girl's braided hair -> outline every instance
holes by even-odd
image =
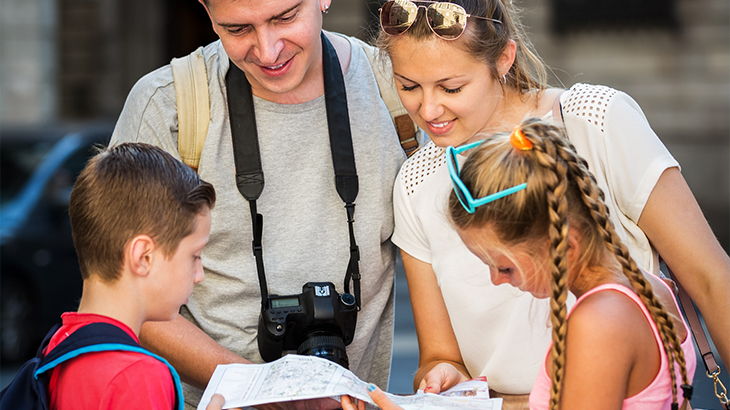
[[[518,128],[531,145],[532,149],[518,150],[510,142],[510,134],[497,134],[472,150],[460,173],[463,182],[476,199],[527,181],[526,189],[477,208],[473,215],[464,209],[455,193],[450,193],[449,208],[452,221],[459,231],[489,227],[492,234],[503,244],[514,245],[549,236],[551,318],[553,346],[550,354],[552,366],[551,410],[559,407],[561,387],[564,377],[568,282],[581,279],[569,277],[567,254],[569,220],[571,227],[580,231],[581,253],[570,273],[579,272],[586,267],[599,265],[606,248],[614,255],[633,288],[649,311],[659,330],[664,349],[670,361],[670,373],[672,384],[673,406],[677,405],[676,378],[673,363],[678,363],[683,384],[689,385],[684,356],[672,319],[654,294],[650,283],[646,280],[615,231],[602,193],[585,160],[578,155],[574,147],[565,137],[562,128],[534,118],[523,122]]]

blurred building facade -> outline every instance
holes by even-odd
[[[730,8],[727,0],[513,0],[524,9],[523,19],[539,53],[555,74],[554,83],[569,86],[576,82],[605,84],[629,93],[642,107],[654,129],[682,165],[683,172],[718,237],[727,250],[730,233]],[[0,126],[28,126],[103,119],[113,120],[119,113],[129,90],[137,79],[146,73],[216,38],[202,6],[195,0],[0,0]],[[380,2],[376,0],[334,0],[324,24],[327,29],[367,38],[372,29]]]

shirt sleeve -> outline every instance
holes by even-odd
[[[153,358],[145,356],[131,364],[117,374],[109,385],[100,403],[99,409],[108,410],[148,409],[153,410],[167,410],[174,409],[175,401],[175,389],[169,369],[162,363]]]
[[[431,255],[429,242],[425,234],[420,220],[413,208],[412,198],[408,195],[408,191],[403,180],[403,175],[407,162],[401,169],[395,181],[393,199],[395,227],[392,238],[392,242],[402,250],[414,257],[426,263],[431,263]]]
[[[171,69],[168,64],[142,77],[130,91],[112,135],[110,145],[128,142],[141,142],[157,146],[170,153],[178,159],[180,159],[177,148],[178,123],[177,118],[177,106],[174,82]]]
[[[609,186],[619,208],[629,218],[637,224],[648,198],[659,178],[667,168],[678,166],[677,162],[650,126],[639,105],[629,95],[619,91],[609,102],[606,113],[604,142],[606,155],[606,174]]]

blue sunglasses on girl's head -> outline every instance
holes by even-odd
[[[523,183],[476,200],[473,197],[463,182],[460,177],[460,172],[456,155],[468,150],[476,147],[481,144],[483,140],[475,142],[456,148],[450,146],[446,148],[446,160],[454,191],[462,205],[468,213],[473,214],[476,208],[483,205],[526,188],[527,184]]]

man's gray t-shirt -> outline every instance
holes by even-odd
[[[257,203],[258,212],[263,215],[263,256],[269,294],[298,295],[307,281],[332,282],[342,294],[345,272],[350,256],[350,246],[346,211],[335,187],[324,100],[323,96],[303,104],[285,105],[254,98],[262,165],[265,177],[265,187]],[[351,49],[350,65],[344,75],[359,188],[355,211],[355,235],[360,251],[362,309],[359,313],[354,341],[347,348],[351,370],[362,379],[387,387],[393,331],[393,286],[395,249],[390,240],[393,230],[392,187],[399,168],[405,158],[388,111],[380,96],[371,66],[361,46],[349,38]],[[260,288],[251,246],[252,237],[249,205],[236,188],[225,82],[229,60],[219,40],[205,47],[204,52],[209,79],[210,123],[198,170],[201,177],[215,186],[217,194],[210,240],[202,255],[206,275],[182,310],[183,315],[224,347],[254,362],[261,362],[256,338],[261,302]],[[143,77],[131,91],[113,134],[112,143],[144,142],[159,146],[177,157],[177,115],[175,89],[169,64]],[[199,403],[201,391],[185,384],[185,396],[188,408]]]

